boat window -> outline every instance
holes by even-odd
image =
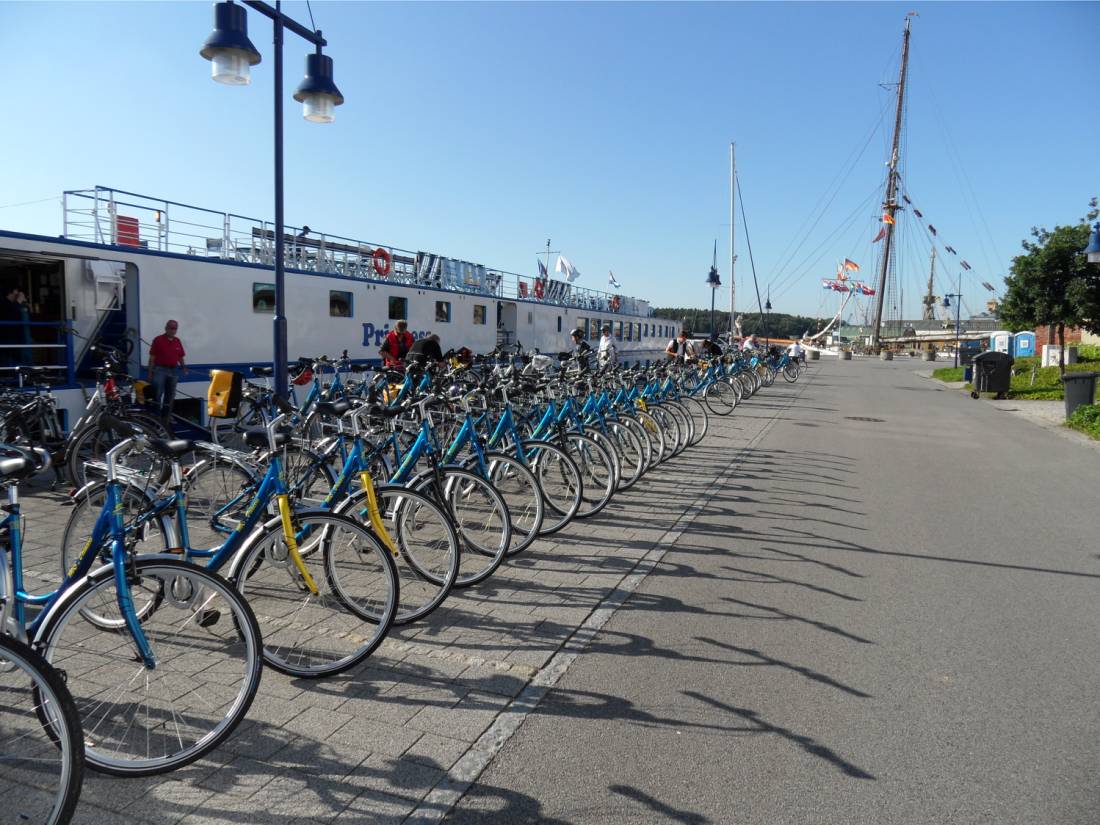
[[[347,291],[330,291],[329,308],[329,314],[333,317],[345,317],[349,318],[353,316],[353,296],[351,292]]]
[[[473,305],[473,323],[476,325],[486,325],[487,309],[486,305]]]
[[[578,317],[575,329],[576,328],[580,329],[587,333],[588,327],[588,322],[586,318]]]
[[[640,322],[634,322],[634,339],[640,341],[641,339],[641,326]]]
[[[557,316],[557,331],[559,334],[562,330],[562,320],[561,316]]]
[[[275,285],[272,283],[260,283],[254,282],[252,292],[252,303],[253,311],[259,313],[274,313],[275,309]]]
[[[589,337],[591,340],[595,340],[599,338],[601,333],[599,319],[594,318],[590,320]]]
[[[643,324],[643,336],[648,338],[650,333],[649,330],[649,325],[650,324],[647,323]]]
[[[390,320],[403,320],[407,318],[407,298],[390,296],[388,299],[388,316]]]
[[[626,341],[632,341],[632,325],[629,321],[625,325],[624,335]]]
[[[533,325],[533,312],[528,311],[527,316],[527,324],[529,325]]]
[[[438,323],[449,323],[451,319],[451,303],[447,301],[436,301],[435,306],[435,321]]]
[[[617,340],[623,340],[623,321],[619,321],[615,323],[615,336]]]

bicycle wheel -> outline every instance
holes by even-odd
[[[107,483],[102,481],[87,484],[72,496],[72,506],[62,535],[60,562],[60,571],[62,578],[69,572],[88,548],[94,527],[106,501]],[[174,530],[165,518],[158,516],[144,520],[140,528],[135,526],[139,515],[145,512],[155,500],[149,490],[125,484],[120,489],[119,500],[123,509],[124,524],[127,531],[127,547],[135,554],[161,553],[168,549]],[[83,618],[101,629],[119,629],[125,624],[115,605],[105,613],[98,613],[89,607],[84,608]],[[142,594],[134,593],[134,608],[137,616],[142,619],[158,604],[162,594],[156,591]],[[113,559],[109,537],[97,551],[101,563],[108,564]]]
[[[649,413],[661,428],[665,444],[665,449],[661,461],[667,460],[679,453],[685,442],[686,436],[682,434],[679,419],[666,409],[656,404],[650,404],[648,408]]]
[[[681,441],[678,447],[678,453],[684,450],[694,442],[694,423],[690,412],[681,404],[677,401],[669,399],[662,403],[662,408],[667,410],[671,415],[675,416],[679,425],[681,433]]]
[[[735,397],[734,405],[735,407],[742,402],[744,395],[743,386],[736,376],[732,375],[727,375],[722,379],[731,389]]]
[[[413,479],[408,486],[417,491],[429,495],[445,509],[463,543],[460,574],[455,583],[455,587],[467,587],[485,580],[500,566],[510,545],[512,531],[510,515],[505,500],[492,484],[479,476],[464,469],[453,467],[441,467],[439,471],[439,482],[431,471]]]
[[[297,445],[287,445],[284,450],[283,463],[289,493],[297,505],[308,508],[319,506],[335,484],[335,474],[328,460],[318,453]]]
[[[573,432],[564,435],[564,446],[568,456],[580,470],[583,487],[581,503],[574,518],[583,519],[592,516],[604,509],[613,497],[617,484],[614,461],[606,449],[589,436]]]
[[[555,445],[544,441],[529,441],[522,444],[531,469],[534,474],[544,501],[545,511],[539,535],[547,535],[559,531],[573,519],[581,505],[583,492],[580,470],[564,451]]]
[[[66,448],[65,461],[69,479],[74,486],[81,487],[88,481],[85,465],[89,462],[105,462],[107,451],[126,437],[112,431],[100,428],[95,421],[70,435]],[[138,450],[119,457],[119,464],[159,482],[167,480],[170,469],[168,463],[154,453]],[[150,437],[164,438],[163,428],[155,429],[146,426],[145,422],[131,421]]]
[[[710,412],[716,415],[725,416],[733,412],[736,402],[736,395],[730,385],[722,381],[715,381],[706,387],[703,397],[705,404]]]
[[[253,612],[233,587],[218,575],[182,561],[140,556],[127,563],[128,582],[135,599],[156,600],[156,607],[145,615],[140,624],[156,659],[155,667],[149,669],[136,657],[133,638],[122,622],[113,568],[103,568],[83,581],[49,613],[35,640],[51,664],[63,674],[84,724],[86,761],[92,769],[118,776],[139,776],[163,773],[193,762],[223,742],[243,718],[255,697],[262,669],[260,632]],[[113,617],[116,626],[107,629],[84,618],[86,613]]]
[[[225,455],[215,454],[205,458],[188,470],[184,479],[186,508],[185,515],[187,526],[189,549],[202,550],[218,548],[244,517],[244,511],[250,503],[259,483],[258,477],[250,467]]]
[[[393,559],[374,534],[352,518],[323,511],[294,512],[292,520],[303,563],[318,591],[312,593],[290,555],[280,518],[270,520],[252,534],[234,562],[231,578],[258,617],[263,635],[263,659],[268,665],[288,675],[311,678],[343,672],[365,660],[385,638],[393,622],[399,601],[399,585]]]
[[[627,428],[637,439],[642,456],[641,476],[653,466],[653,453],[652,444],[641,421],[631,413],[619,412],[615,420]]]
[[[792,362],[785,365],[783,369],[783,377],[787,382],[792,383],[798,380],[800,369]]]
[[[606,423],[608,439],[618,454],[620,469],[619,481],[617,489],[624,490],[632,486],[640,477],[645,468],[645,462],[644,453],[636,435],[624,424],[617,421],[611,420]]]
[[[545,508],[541,491],[533,472],[517,459],[501,452],[492,451],[486,454],[490,482],[504,498],[512,527],[512,537],[505,556],[514,556],[528,548],[538,537],[544,517]]]
[[[651,445],[650,452],[650,468],[654,467],[664,459],[666,448],[666,442],[664,430],[650,411],[638,409],[633,414],[641,424],[642,429]]]
[[[709,430],[709,415],[706,406],[699,400],[693,397],[684,397],[678,402],[686,409],[692,420],[693,432],[690,444],[693,446],[701,442]]]
[[[61,677],[41,656],[28,646],[11,638],[0,636],[0,776],[3,780],[5,821],[63,825],[71,820],[81,791],[84,763],[84,736],[75,704]]]
[[[403,625],[425,617],[441,605],[451,591],[459,574],[461,557],[459,538],[446,513],[429,497],[400,486],[375,486],[375,494],[381,518],[387,533],[397,547],[395,563],[399,580],[400,599],[394,624]],[[368,527],[372,527],[367,506],[367,492],[361,490],[344,499],[334,512],[351,517]]]

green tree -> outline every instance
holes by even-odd
[[[1012,259],[1011,273],[1006,279],[1006,292],[999,309],[1000,317],[1011,331],[1015,331],[1044,326],[1056,328],[1061,351],[1059,361],[1060,372],[1064,373],[1065,330],[1067,326],[1081,328],[1100,334],[1100,271],[1088,264],[1082,251],[1088,243],[1089,225],[1098,216],[1097,197],[1089,202],[1089,211],[1079,225],[1057,226],[1052,230],[1033,226],[1031,233],[1032,239],[1021,242],[1025,253]]]

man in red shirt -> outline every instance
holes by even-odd
[[[408,330],[407,320],[400,320],[395,325],[395,329],[390,331],[385,338],[379,352],[383,360],[383,366],[390,367],[400,367],[404,365],[404,359],[414,342],[414,337]]]
[[[154,403],[159,406],[161,416],[167,423],[170,418],[177,384],[182,371],[186,370],[184,348],[177,336],[178,324],[175,320],[169,320],[166,324],[164,334],[155,337],[149,349],[149,379],[153,386],[155,399]]]

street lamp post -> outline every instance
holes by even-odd
[[[714,255],[711,267],[706,278],[706,282],[710,287],[712,291],[710,318],[710,337],[713,341],[716,332],[715,325],[715,297],[717,288],[722,286],[716,264],[716,242],[715,240]]]
[[[770,286],[768,287],[768,293],[765,305],[766,316],[765,325],[766,346],[766,350],[770,349],[770,313],[772,309],[772,306],[770,302]]]
[[[321,52],[327,43],[320,30],[312,31],[281,12],[281,0],[276,0],[274,7],[258,0],[245,0],[244,5],[273,20],[274,70],[274,178],[275,220],[274,233],[275,315],[273,322],[273,369],[276,393],[284,399],[288,394],[288,352],[285,298],[283,112],[283,40],[284,28],[315,45],[316,52],[307,56],[305,77],[293,95],[294,99],[303,104],[303,116],[313,123],[330,123],[335,119],[334,107],[343,104],[344,98],[334,83],[332,59]],[[245,9],[230,0],[214,3],[215,27],[200,51],[201,56],[211,61],[213,80],[228,85],[249,85],[249,68],[261,62],[261,56],[247,36],[247,19]]]
[[[948,293],[944,295],[943,306],[949,309],[951,305],[950,301],[951,297],[956,299],[956,311],[954,361],[953,366],[957,368],[959,364],[960,317],[961,309],[961,274],[960,272],[959,283],[959,293]]]

